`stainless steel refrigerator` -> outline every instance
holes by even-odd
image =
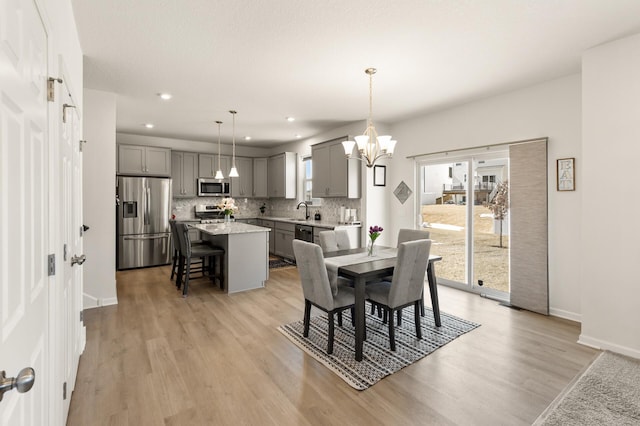
[[[171,212],[171,178],[133,177],[119,176],[118,181],[117,194],[118,198],[117,207],[117,261],[117,270],[169,264],[171,259],[170,248],[170,233],[169,220]]]

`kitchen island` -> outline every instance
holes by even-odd
[[[200,231],[203,239],[210,241],[214,244],[225,249],[224,275],[224,288],[229,294],[259,288],[263,288],[268,277],[269,266],[268,241],[270,229],[263,227],[237,222],[227,222],[225,223],[203,224],[195,224],[190,226]]]

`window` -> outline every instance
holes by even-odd
[[[303,171],[302,176],[302,200],[307,202],[310,205],[321,205],[321,199],[317,198],[312,198],[312,179],[313,173],[312,157],[310,156],[308,157],[303,157],[302,160]]]

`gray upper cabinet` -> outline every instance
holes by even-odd
[[[171,153],[171,166],[173,183],[172,187],[173,197],[180,198],[194,197],[197,195],[196,182],[198,175],[198,154],[186,152],[174,152]]]
[[[238,171],[239,177],[231,178],[231,191],[232,197],[253,197],[253,162],[251,158],[241,157],[236,157],[236,167]]]
[[[268,196],[275,198],[295,199],[296,195],[296,181],[297,153],[286,152],[275,156],[269,157],[268,162]]]
[[[354,198],[360,198],[361,194],[361,162],[355,158],[349,159],[346,156],[341,142],[348,138],[344,137],[312,146],[313,175],[312,179],[313,184],[312,191],[313,198],[339,197]]]
[[[167,148],[163,148],[131,145],[118,145],[118,174],[145,175],[162,176],[171,177],[171,150]]]
[[[214,177],[218,168],[218,156],[214,154],[199,154],[198,163],[198,176],[205,178],[210,178]],[[220,163],[221,169],[224,175],[225,179],[228,179],[229,172],[231,167],[230,164],[230,157],[226,156],[220,156]]]
[[[268,197],[268,158],[253,158],[253,197],[259,197],[264,198]]]

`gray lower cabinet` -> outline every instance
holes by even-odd
[[[275,230],[274,253],[279,256],[294,259],[294,256],[292,243],[295,237],[295,224],[280,222],[275,222]]]
[[[269,253],[275,254],[275,222],[271,220],[262,219],[258,219],[258,226],[266,227],[271,229],[268,236],[269,244]]]

